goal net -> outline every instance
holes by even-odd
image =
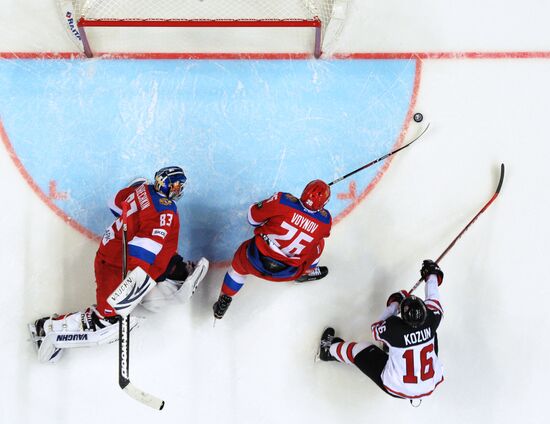
[[[176,27],[189,28],[206,27],[235,28],[239,27],[272,28],[310,28],[314,33],[314,55],[318,58],[321,54],[324,34],[332,16],[335,0],[59,0],[71,2],[86,56],[93,56],[91,38],[86,34],[89,27],[101,27],[122,28],[127,27],[172,28]]]

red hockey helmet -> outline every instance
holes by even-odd
[[[304,207],[310,210],[315,211],[321,210],[325,206],[328,201],[330,197],[330,188],[328,184],[321,180],[313,180],[307,184],[302,193],[300,199]]]

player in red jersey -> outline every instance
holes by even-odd
[[[94,266],[96,281],[96,304],[83,311],[59,316],[47,317],[37,320],[31,330],[38,348],[39,359],[44,362],[57,362],[61,356],[63,348],[97,345],[116,340],[118,330],[116,314],[107,299],[121,282],[123,261],[122,254],[122,205],[124,201],[130,206],[127,215],[127,271],[130,272],[139,267],[157,283],[151,292],[142,298],[138,298],[147,309],[157,311],[168,301],[176,297],[184,282],[192,281],[196,284],[203,278],[208,267],[208,262],[203,257],[198,264],[184,260],[177,252],[180,222],[175,202],[182,197],[187,178],[181,168],[173,166],[160,169],[155,175],[155,182],[149,185],[145,179],[139,179],[117,193],[109,206],[116,219],[105,231],[95,258]]]
[[[438,286],[443,282],[443,273],[435,261],[424,260],[420,272],[425,284],[425,300],[410,295],[404,290],[391,294],[388,299],[386,308],[379,320],[372,325],[371,329],[375,340],[383,343],[387,353],[373,344],[365,342],[346,342],[336,336],[333,328],[326,328],[321,338],[319,358],[324,361],[336,361],[353,364],[376,383],[383,391],[394,397],[412,400],[422,398],[431,394],[444,379],[442,366],[438,357],[438,348],[437,331],[443,315],[443,311],[440,301]]]
[[[231,266],[225,276],[218,301],[213,306],[215,319],[222,319],[233,297],[243,286],[246,276],[250,274],[269,281],[308,281],[322,278],[328,274],[328,268],[317,265],[324,248],[324,239],[330,235],[332,220],[330,213],[324,208],[330,197],[330,187],[322,180],[314,180],[307,185],[299,199],[289,193],[279,192],[267,199],[254,204],[249,208],[248,221],[254,228],[254,237],[241,244],[234,255]]]

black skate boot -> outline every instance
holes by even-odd
[[[335,331],[332,327],[327,327],[324,331],[321,337],[319,351],[319,359],[323,361],[337,361],[330,353],[330,348],[333,343],[344,342],[341,338],[335,336]]]
[[[307,271],[301,276],[294,281],[298,282],[298,283],[314,281],[319,280],[327,276],[328,274],[328,267],[324,266],[318,266],[314,268]]]
[[[217,302],[215,302],[213,306],[214,316],[217,319],[222,319],[228,308],[233,298],[225,294],[221,294]]]

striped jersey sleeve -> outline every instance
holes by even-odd
[[[444,312],[441,303],[439,291],[438,281],[436,275],[433,274],[428,277],[428,279],[425,284],[425,303],[427,308],[434,312],[438,312],[442,317]]]

